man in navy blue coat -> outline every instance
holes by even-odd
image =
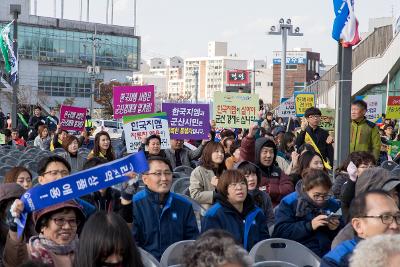
[[[165,158],[159,157],[151,157],[148,159],[149,167],[149,171],[143,174],[142,178],[146,188],[135,195],[133,199],[133,211],[134,225],[133,230],[135,239],[138,245],[159,260],[167,247],[176,242],[184,240],[195,240],[198,236],[199,232],[192,205],[190,202],[183,197],[169,191],[172,184],[172,169],[169,163]]]

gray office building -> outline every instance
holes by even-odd
[[[110,25],[31,15],[30,0],[0,0],[0,28],[14,19],[10,13],[10,4],[21,4],[21,12],[18,21],[19,89],[19,97],[21,104],[35,105],[39,104],[46,109],[63,102],[67,98],[71,100],[74,106],[89,107],[91,92],[91,74],[87,72],[87,67],[92,65],[93,37],[96,29],[96,65],[100,71],[95,77],[97,84],[114,80],[125,82],[127,76],[131,76],[133,72],[139,70],[140,64],[140,37],[134,35],[134,27]],[[11,112],[11,94],[12,88],[7,81],[7,76],[2,73],[0,81],[0,105],[4,112]],[[0,71],[4,71],[4,63],[1,56],[0,65]]]

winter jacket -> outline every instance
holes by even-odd
[[[275,218],[271,199],[268,194],[264,191],[262,191],[257,188],[257,189],[250,191],[248,191],[248,193],[252,198],[256,206],[258,206],[263,212],[266,217],[267,221],[268,227],[273,226],[275,222],[274,218]]]
[[[92,139],[84,140],[86,139],[82,136],[80,136],[78,140],[79,142],[79,147],[88,149],[89,150],[93,150],[94,146],[94,140]]]
[[[202,220],[201,228],[203,233],[210,229],[222,229],[228,231],[234,237],[237,242],[243,245],[243,247],[249,251],[258,242],[270,238],[268,230],[267,219],[262,211],[259,207],[255,206],[250,196],[248,195],[243,204],[243,210],[241,213],[228,202],[225,198],[218,193],[216,199],[217,203],[208,210]]]
[[[211,180],[215,175],[213,171],[202,166],[197,166],[192,172],[190,177],[190,181],[189,190],[191,198],[192,198],[198,202],[206,209],[210,207],[214,202],[214,195],[215,187],[211,184]]]
[[[176,242],[184,240],[194,240],[198,237],[199,231],[193,209],[191,203],[183,197],[171,192],[167,195],[164,203],[161,203],[159,194],[151,191],[147,187],[135,195],[133,199],[133,216],[134,228],[133,233],[138,246],[150,253],[156,258],[160,260],[162,254],[168,246]]]
[[[333,154],[334,156],[333,148],[332,144],[327,144],[326,141],[329,135],[329,132],[319,127],[318,127],[314,130],[311,126],[307,126],[305,130],[306,131],[301,131],[298,135],[296,141],[296,145],[298,148],[305,143],[305,138],[306,132],[309,134],[318,148],[321,154],[325,161],[328,160],[331,166],[333,165]]]
[[[356,238],[349,240],[347,240],[341,243],[335,248],[333,249],[322,258],[320,267],[348,267],[349,265],[349,260],[356,246],[359,242],[361,239],[356,237]]]
[[[274,206],[278,205],[281,199],[286,195],[294,191],[294,187],[290,179],[278,166],[276,162],[277,152],[276,146],[273,141],[263,137],[259,138],[256,141],[254,138],[246,136],[242,140],[240,153],[241,159],[249,161],[254,163],[260,168],[262,175],[261,183],[259,185],[259,189],[266,192],[270,195],[272,202]],[[260,152],[263,147],[272,147],[274,150],[274,156],[275,154],[274,163],[270,166],[263,166],[260,162]]]
[[[86,201],[96,207],[96,210],[100,211],[113,212],[117,213],[128,223],[133,223],[132,203],[128,205],[121,205],[121,194],[119,190],[110,187],[106,189],[104,196],[98,191],[92,193],[88,195],[82,197],[82,199]]]
[[[49,150],[50,148],[51,137],[47,137],[43,139],[38,135],[34,140],[34,145],[35,147],[39,147],[42,150]]]
[[[173,169],[174,169],[179,166],[186,166],[190,167],[191,166],[191,162],[192,160],[196,160],[200,157],[204,147],[203,145],[200,145],[197,149],[193,150],[191,150],[185,147],[179,150],[180,155],[181,165],[177,166],[176,162],[176,158],[175,153],[178,152],[172,149],[166,149],[164,150],[165,156],[170,162]]]
[[[83,157],[78,153],[75,157],[70,154],[68,151],[58,154],[59,155],[65,159],[67,160],[71,167],[71,174],[74,173],[81,171],[83,168],[84,163],[85,165],[86,160],[87,159]]]
[[[296,191],[283,198],[275,214],[275,224],[274,231],[272,236],[278,238],[283,238],[296,241],[307,247],[319,256],[321,257],[330,250],[332,240],[339,231],[341,227],[333,231],[326,226],[320,227],[315,230],[313,230],[311,222],[314,218],[321,214],[328,214],[332,212],[336,212],[340,207],[339,203],[334,199],[330,198],[322,208],[307,210],[303,209],[299,211],[305,213],[305,215],[301,217],[297,216],[299,200],[300,192]]]
[[[369,152],[374,155],[375,159],[378,161],[381,147],[381,141],[378,127],[374,123],[367,120],[364,118],[359,122],[353,121],[351,122],[350,149],[349,153],[356,151],[365,151]]]
[[[335,198],[339,199],[341,195],[343,186],[345,182],[349,179],[349,176],[347,172],[341,172],[336,175],[331,189],[335,197]]]
[[[332,242],[331,248],[332,250],[341,243],[347,240],[350,240],[354,238],[355,236],[354,230],[351,224],[352,223],[348,223],[343,229],[341,229]]]
[[[45,124],[48,126],[48,130],[51,132],[55,132],[57,130],[57,126],[59,122],[59,119],[55,116],[50,116],[50,115],[45,118]]]

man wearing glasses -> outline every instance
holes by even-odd
[[[191,203],[183,197],[169,191],[172,184],[172,169],[168,160],[162,157],[155,156],[148,159],[149,171],[142,175],[142,180],[146,186],[145,189],[136,194],[133,199],[133,219],[134,225],[133,230],[134,236],[138,246],[150,253],[159,260],[167,247],[176,242],[184,240],[192,240],[196,239],[199,233],[195,216]]]
[[[333,163],[333,145],[334,140],[329,134],[329,132],[319,127],[321,121],[321,117],[322,113],[319,109],[314,107],[309,107],[305,112],[304,116],[307,121],[307,125],[299,134],[296,140],[297,149],[305,143],[310,143],[314,148],[318,154],[320,154],[325,162],[330,164],[331,167]],[[311,137],[312,141],[307,141],[306,135]],[[328,166],[324,163],[325,167]],[[315,148],[316,146],[319,151]]]
[[[349,259],[354,249],[360,240],[383,234],[399,234],[400,230],[399,226],[400,222],[400,212],[398,207],[392,197],[386,192],[382,190],[374,190],[363,193],[355,198],[350,209],[352,227],[356,235],[354,239],[342,242],[322,258],[321,267],[332,267],[337,266],[344,267],[349,266]]]

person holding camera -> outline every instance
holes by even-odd
[[[331,242],[339,231],[345,224],[340,215],[340,205],[338,201],[332,197],[331,192],[332,183],[327,173],[322,170],[307,169],[303,173],[303,179],[296,186],[296,191],[283,198],[275,214],[275,225],[272,237],[277,238],[283,238],[296,241],[307,247],[320,257],[330,250]]]

